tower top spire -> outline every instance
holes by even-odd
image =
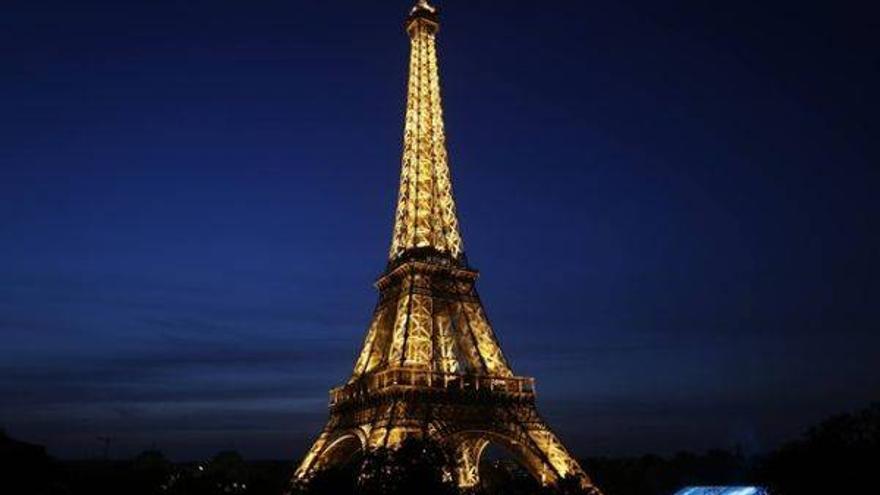
[[[411,10],[407,19],[406,24],[407,31],[411,34],[412,29],[417,20],[427,21],[427,23],[435,32],[439,26],[439,9],[433,5],[429,4],[427,0],[419,0]]]
[[[438,9],[424,0],[419,0],[408,15],[406,27],[411,41],[411,48],[400,187],[389,259],[391,265],[410,259],[444,260],[459,265],[464,265],[463,248],[452,190],[446,145],[435,39],[438,28]]]
[[[428,0],[418,0],[416,5],[412,8],[412,14],[419,10],[426,11],[432,13],[436,13],[437,9],[433,6],[428,3]]]

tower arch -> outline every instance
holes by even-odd
[[[349,462],[359,453],[366,451],[367,447],[365,434],[359,428],[355,428],[329,434],[324,433],[310,452],[300,468],[303,472],[307,471],[313,473],[330,468],[343,466]]]
[[[480,482],[480,465],[484,454],[490,445],[496,445],[512,456],[539,484],[544,485],[554,483],[558,478],[553,471],[553,467],[543,459],[540,452],[533,447],[515,438],[511,433],[494,430],[466,430],[453,435],[447,442],[456,462],[456,475],[459,486],[465,488],[476,487]]]

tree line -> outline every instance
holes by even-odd
[[[323,471],[307,482],[290,482],[295,463],[288,461],[266,462],[248,462],[235,452],[221,452],[205,462],[174,464],[158,451],[149,449],[132,459],[121,461],[58,461],[48,456],[44,448],[15,440],[0,432],[0,464],[4,471],[2,493],[19,495],[249,495],[460,495],[448,468],[452,463],[443,449],[431,442],[411,440],[398,449],[381,449],[361,455],[346,465]],[[671,495],[685,485],[736,485],[751,484],[767,487],[772,495],[824,495],[863,491],[874,484],[873,479],[880,457],[880,402],[855,413],[835,416],[812,428],[797,439],[763,456],[747,456],[735,451],[715,450],[700,454],[682,453],[667,457],[651,455],[628,458],[588,458],[583,462],[596,484],[607,495]],[[468,495],[578,495],[582,493],[576,480],[565,480],[556,488],[541,487],[516,463],[503,459],[481,462],[481,486],[469,490]]]

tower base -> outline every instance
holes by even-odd
[[[395,448],[408,438],[432,439],[446,450],[455,463],[450,469],[461,489],[479,485],[479,464],[483,451],[490,443],[498,445],[509,453],[542,485],[554,485],[564,478],[576,478],[588,493],[600,494],[577,462],[568,452],[538,413],[528,378],[516,377],[502,379],[459,375],[452,377],[400,368],[385,371],[393,385],[380,394],[362,394],[357,391],[363,384],[353,383],[334,390],[330,419],[294,475],[302,480],[323,469],[346,463],[358,452],[382,448]]]

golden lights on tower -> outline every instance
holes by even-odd
[[[463,250],[452,190],[444,126],[435,38],[439,27],[436,8],[420,1],[413,9],[406,27],[411,39],[411,49],[403,145],[403,152],[399,194],[389,257],[392,261],[412,248],[430,248],[458,259]]]
[[[541,484],[552,484],[571,475],[595,495],[600,493],[536,410],[534,379],[515,375],[499,344],[476,289],[477,272],[469,267],[465,259],[452,189],[443,118],[436,44],[440,12],[423,0],[412,8],[406,24],[411,46],[399,194],[387,269],[374,285],[381,293],[349,381],[330,391],[330,418],[294,475],[301,480],[322,469],[344,462],[358,451],[397,446],[410,437],[434,439],[456,459],[455,478],[463,488],[479,483],[479,460],[489,442],[497,444],[512,453]]]

